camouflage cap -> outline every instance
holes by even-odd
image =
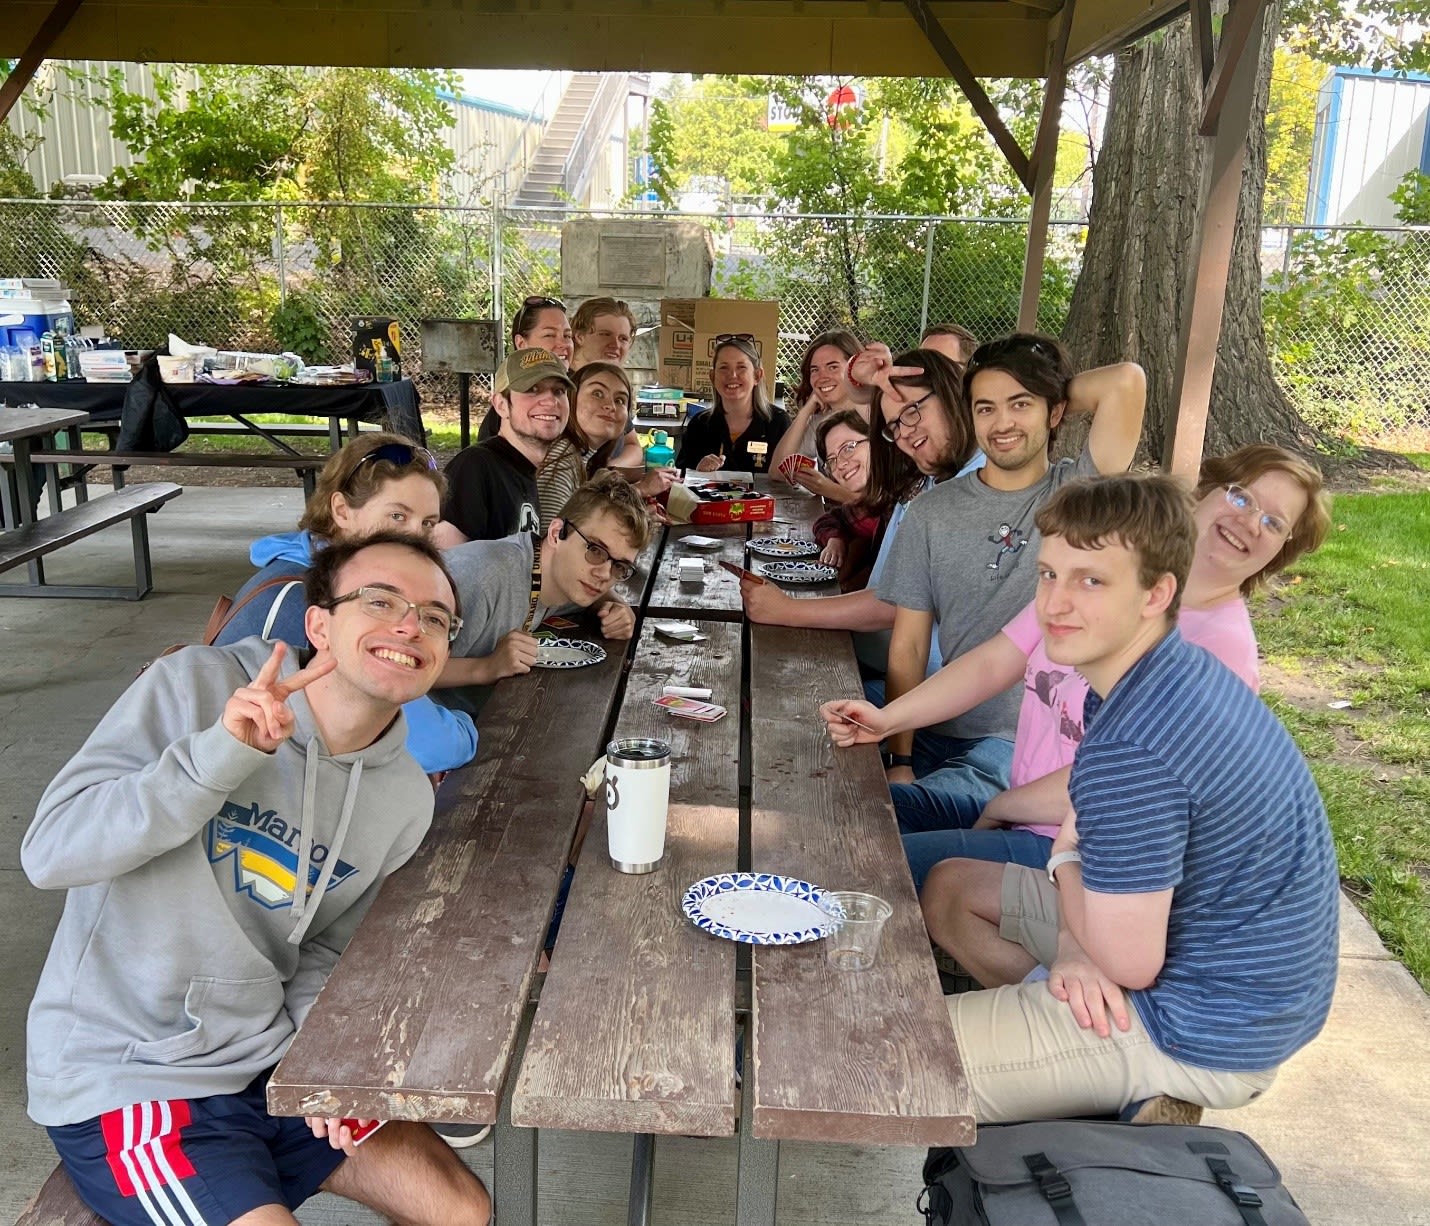
[[[549,378],[556,378],[562,381],[570,391],[574,392],[575,384],[566,368],[556,356],[546,349],[537,346],[512,350],[495,373],[493,388],[494,392],[504,394],[510,391],[528,392],[543,380]]]

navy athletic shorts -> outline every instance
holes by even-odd
[[[269,1116],[264,1099],[269,1072],[263,1072],[239,1093],[195,1099],[141,1102],[77,1124],[46,1128],[83,1201],[98,1215],[117,1226],[224,1226],[257,1207],[277,1203],[294,1210],[317,1192],[345,1155],[314,1135],[303,1119]]]

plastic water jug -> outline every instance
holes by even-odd
[[[670,445],[668,433],[658,429],[651,432],[651,442],[644,452],[646,468],[661,468],[674,466],[675,454],[674,448]]]

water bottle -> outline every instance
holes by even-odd
[[[657,429],[651,432],[651,443],[645,450],[644,455],[647,469],[653,469],[664,468],[673,466],[675,458],[675,452],[669,441],[669,437],[666,431]]]
[[[394,365],[392,360],[388,355],[384,342],[377,340],[374,361],[374,378],[377,383],[392,383],[394,374]]]
[[[59,360],[57,356],[54,332],[47,331],[42,334],[40,345],[43,363],[43,378],[49,382],[55,382],[60,378],[59,371]]]

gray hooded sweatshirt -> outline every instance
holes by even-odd
[[[225,648],[191,647],[159,660],[131,685],[46,790],[21,849],[23,867],[35,886],[68,890],[65,908],[28,1015],[28,1114],[43,1126],[76,1123],[136,1102],[234,1094],[279,1060],[385,878],[412,856],[431,823],[434,791],[405,746],[406,724],[400,713],[379,740],[360,752],[332,756],[324,746],[303,691],[289,698],[296,731],[270,755],[240,743],[219,722],[229,696],[256,675],[273,648],[256,636]],[[290,656],[281,673],[297,671]]]

